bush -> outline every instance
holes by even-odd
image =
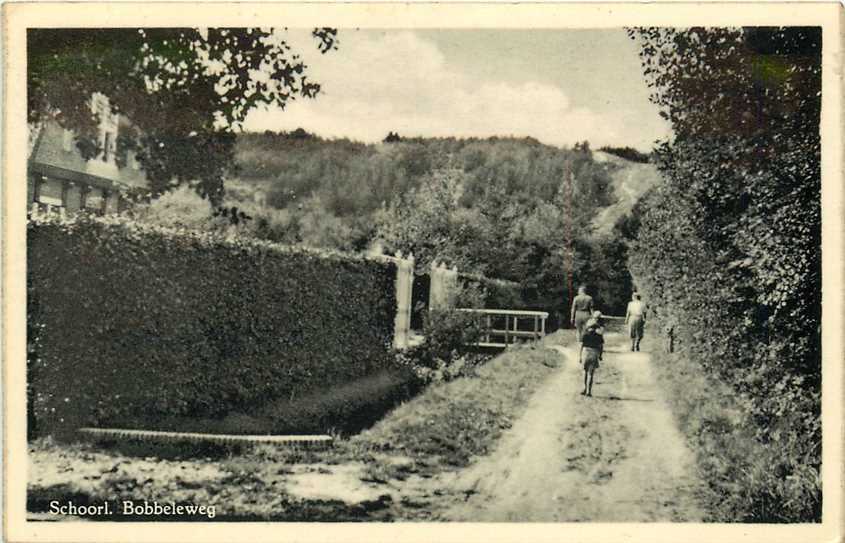
[[[515,282],[489,278],[476,274],[458,273],[459,286],[468,294],[461,294],[465,298],[458,300],[458,307],[474,307],[492,309],[524,309],[528,306],[521,296],[521,286]],[[415,330],[422,330],[424,326],[425,316],[428,311],[431,279],[428,273],[414,275],[412,295],[412,305],[411,328]],[[469,295],[470,291],[476,294]]]
[[[473,345],[478,342],[483,331],[481,323],[476,315],[452,309],[441,309],[424,312],[423,318],[423,332],[425,339],[422,344],[397,355],[400,366],[411,368],[419,378],[426,382],[448,380],[472,373],[476,366],[489,358],[474,352]],[[458,287],[455,299],[459,307],[468,308],[477,308],[482,306],[485,293],[477,287]]]
[[[225,240],[215,234],[174,230],[135,223],[119,217],[95,218],[35,217],[28,223],[28,319],[32,352],[28,363],[33,413],[42,433],[73,429],[86,424],[157,428],[167,416],[222,417],[233,411],[248,413],[280,397],[291,401],[314,392],[380,372],[392,365],[391,346],[395,313],[395,264],[382,260],[287,247],[261,241]]]
[[[524,309],[527,303],[523,300],[520,283],[490,278],[479,275],[461,273],[459,276],[460,283],[466,288],[475,289],[482,291],[482,304],[480,307],[491,309],[506,309],[513,310]]]
[[[132,211],[137,220],[154,225],[209,231],[222,230],[223,224],[219,221],[215,221],[210,202],[199,195],[194,187],[182,185],[165,193],[143,205],[136,205]]]
[[[622,158],[633,162],[642,163],[648,163],[650,160],[649,154],[643,153],[629,146],[622,147],[602,146],[599,150]]]

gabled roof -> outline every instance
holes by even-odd
[[[53,177],[57,177],[91,185],[106,189],[113,189],[119,187],[146,187],[148,183],[144,172],[127,166],[122,168],[94,159],[88,161],[84,159],[76,146],[75,142],[71,143],[69,150],[64,149],[64,129],[53,121],[46,121],[41,129],[29,159],[30,171]]]

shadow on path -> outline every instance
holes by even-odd
[[[622,397],[614,395],[603,396],[594,394],[591,398],[598,399],[602,399],[616,401],[624,401],[647,402],[654,402],[655,400],[651,398],[642,398],[626,397]]]

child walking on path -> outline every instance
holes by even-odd
[[[601,312],[595,311],[587,322],[581,340],[581,360],[584,370],[584,389],[581,395],[591,396],[594,373],[598,367],[603,355],[604,340],[603,335],[604,331],[601,325]]]

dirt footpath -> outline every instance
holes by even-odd
[[[535,394],[526,412],[503,437],[497,451],[460,474],[453,488],[465,494],[466,501],[444,513],[448,520],[473,521],[541,521],[545,522],[590,521],[700,521],[703,513],[694,496],[701,483],[694,473],[693,457],[677,428],[652,374],[648,352],[631,353],[625,339],[618,335],[610,335],[602,366],[598,369],[591,399],[580,395],[583,378],[574,348],[557,347],[564,359],[560,372]]]

